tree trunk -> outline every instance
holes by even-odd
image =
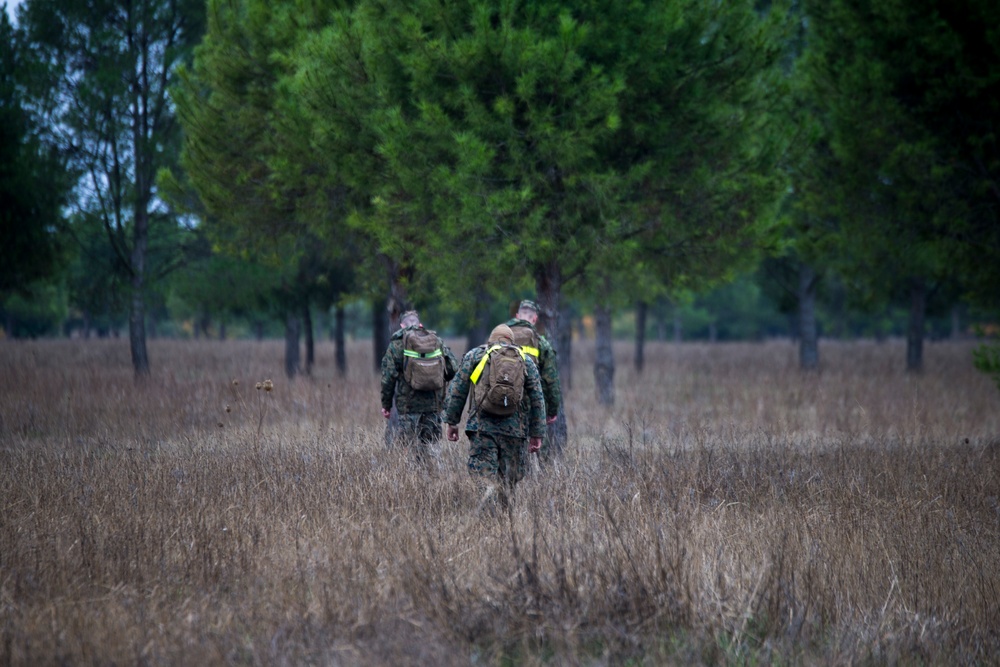
[[[640,300],[636,306],[636,325],[635,354],[634,363],[636,372],[641,374],[644,367],[644,347],[646,336],[646,326],[648,310],[648,304]]]
[[[338,375],[342,377],[346,375],[347,365],[346,356],[345,333],[345,308],[341,305],[337,305],[335,309],[335,325],[334,330],[335,352],[335,362]]]
[[[925,282],[920,279],[912,279],[910,290],[910,306],[907,341],[907,362],[906,367],[908,372],[919,373],[923,368],[923,348],[926,308],[927,292]]]
[[[466,350],[470,350],[486,342],[491,330],[489,319],[489,309],[487,305],[489,301],[489,296],[481,286],[476,288],[474,311],[474,319],[473,323],[469,328],[466,335],[467,339]]]
[[[226,340],[227,336],[227,330],[226,321],[222,320],[219,325],[219,331],[218,340],[222,341]]]
[[[389,292],[386,307],[388,315],[388,331],[395,332],[399,327],[399,323],[402,314],[410,308],[410,303],[404,285],[404,279],[409,277],[409,272],[405,271],[399,264],[386,258],[389,277]]]
[[[374,299],[372,303],[372,336],[374,351],[374,369],[376,373],[380,373],[381,367],[381,360],[387,350],[389,342],[389,325],[388,314],[381,299]]]
[[[680,314],[675,308],[673,319],[673,343],[681,343],[683,340],[683,323]]]
[[[310,304],[307,299],[302,307],[302,324],[305,342],[306,356],[306,361],[304,371],[306,376],[311,376],[311,372],[315,361],[315,354],[314,335]]]
[[[951,308],[951,329],[950,336],[951,340],[959,340],[963,338],[961,326],[961,306],[957,304]]]
[[[595,386],[597,395],[597,400],[600,405],[609,406],[614,405],[614,364],[612,340],[612,320],[610,308],[602,304],[595,307],[596,341],[596,351],[594,369]]]
[[[708,332],[709,342],[713,343],[717,342],[718,335],[717,330],[717,325],[713,320],[708,326]]]
[[[572,358],[573,327],[574,319],[572,309],[568,304],[563,304],[560,319],[562,325],[560,330],[559,351],[558,355],[567,357],[565,363],[558,364],[560,368],[560,387],[567,391],[572,388],[573,366],[571,362]]]
[[[131,356],[135,377],[142,379],[150,374],[149,362],[146,342],[144,289],[146,251],[148,240],[148,216],[144,208],[135,212],[134,244],[131,256],[131,285],[132,289],[129,313],[129,339]]]
[[[539,320],[542,329],[555,349],[561,385],[568,389],[566,382],[571,375],[569,352],[567,341],[563,339],[560,318],[562,278],[560,265],[556,259],[536,268],[535,276],[538,305],[540,309]],[[552,454],[556,456],[561,455],[567,442],[568,432],[565,407],[559,414],[555,422],[548,425],[548,435]],[[566,405],[566,397],[564,393],[562,404]]]
[[[255,339],[259,342],[263,340],[264,336],[264,325],[262,321],[258,319],[254,321],[253,328]]]
[[[805,370],[813,370],[817,368],[819,359],[818,344],[818,338],[815,308],[817,277],[813,268],[805,263],[801,263],[799,269],[799,284],[798,295],[799,317],[799,347],[800,369]]]
[[[300,363],[300,344],[301,323],[298,314],[293,310],[289,310],[286,315],[285,338],[285,369],[286,375],[289,379],[293,379],[296,375],[299,369]]]

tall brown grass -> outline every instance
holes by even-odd
[[[823,343],[820,373],[800,373],[792,343],[650,345],[643,375],[630,368],[628,345],[618,347],[617,405],[597,406],[591,373],[593,345],[576,344],[575,386],[565,391],[570,433],[568,452],[560,464],[522,482],[513,511],[476,513],[478,499],[465,471],[465,442],[443,444],[440,468],[427,474],[385,445],[369,342],[351,343],[347,378],[334,373],[332,347],[320,344],[314,377],[284,380],[280,342],[150,342],[153,377],[135,384],[125,341],[4,342],[0,352],[0,664],[767,664],[988,664],[1000,653],[1000,392],[972,369],[970,343],[929,344],[922,376],[907,375],[901,343]]]

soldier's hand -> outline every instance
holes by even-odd
[[[447,439],[454,442],[459,440],[459,433],[458,426],[449,424],[447,427]]]
[[[384,408],[381,408],[381,412],[383,417],[387,419],[389,419],[391,414],[391,411]]]
[[[529,437],[529,453],[535,453],[541,450],[542,443],[542,437]]]
[[[546,424],[552,424],[557,420],[558,416],[559,415],[551,415],[553,416],[548,416],[546,419]]]

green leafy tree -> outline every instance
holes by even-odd
[[[28,0],[19,16],[27,37],[27,45],[46,65],[45,95],[33,101],[40,107],[52,140],[70,159],[70,167],[82,174],[71,202],[76,211],[100,221],[119,265],[127,271],[129,280],[129,333],[132,364],[138,378],[150,373],[146,344],[145,299],[148,283],[167,266],[149,252],[154,239],[172,236],[171,230],[158,237],[157,229],[178,225],[157,198],[154,184],[155,170],[174,159],[178,130],[168,89],[178,64],[185,59],[202,32],[203,5],[196,0]]]
[[[39,64],[25,42],[23,32],[13,26],[4,7],[0,15],[0,305],[15,307],[4,302],[16,293],[25,298],[56,279],[64,258],[62,238],[58,232],[61,226],[61,207],[65,204],[69,183],[64,159],[53,145],[43,141],[41,121],[29,104],[30,94],[39,83]]]
[[[312,110],[328,154],[350,156],[340,169],[357,191],[370,193],[356,214],[387,256],[422,271],[442,271],[439,289],[472,292],[470,282],[516,286],[520,275],[533,280],[548,336],[560,340],[560,300],[565,284],[582,275],[629,239],[639,238],[666,249],[740,247],[751,243],[777,188],[767,169],[774,159],[773,131],[762,112],[781,91],[772,75],[780,54],[785,12],[776,8],[762,17],[749,2],[724,7],[690,1],[635,3],[486,2],[386,2],[365,2],[342,14],[303,49],[296,89]],[[699,260],[694,252],[687,255],[686,272],[694,281]],[[456,264],[471,268],[466,280],[452,280]]]
[[[908,329],[907,368],[921,370],[927,296],[941,283],[956,280],[976,287],[974,294],[995,293],[998,283],[997,185],[1000,162],[994,128],[1000,87],[1000,40],[994,28],[1000,16],[996,3],[977,1],[946,3],[933,0],[876,2],[839,0],[807,3],[810,20],[810,43],[807,60],[817,99],[830,132],[834,184],[826,205],[838,221],[843,256],[855,259],[842,273],[874,297],[887,300],[886,286],[904,285],[909,292],[910,322]]]

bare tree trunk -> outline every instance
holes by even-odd
[[[227,336],[227,328],[225,320],[221,320],[219,326],[219,335],[218,337],[220,341],[226,340]]]
[[[307,298],[302,307],[302,323],[305,342],[306,356],[306,360],[304,372],[307,376],[311,376],[312,369],[315,362],[315,350],[313,324],[310,305]]]
[[[562,324],[560,331],[560,337],[558,347],[559,350],[558,355],[567,357],[565,363],[560,363],[560,385],[563,390],[567,391],[572,388],[573,370],[572,359],[573,325],[574,319],[572,309],[569,305],[564,303],[561,310],[560,320]]]
[[[636,327],[635,350],[634,366],[637,373],[642,373],[644,366],[644,347],[646,336],[646,326],[648,310],[648,304],[643,301],[639,301],[636,306]]]
[[[285,369],[286,375],[289,379],[293,379],[296,375],[299,369],[300,363],[300,344],[301,323],[298,314],[293,310],[289,310],[286,315],[285,338]]]
[[[372,336],[374,351],[374,369],[376,373],[380,373],[381,367],[381,360],[387,350],[389,342],[389,331],[388,314],[381,300],[376,298],[372,304]]]
[[[489,310],[487,306],[489,297],[481,286],[477,286],[476,290],[474,310],[474,322],[469,328],[466,334],[466,351],[485,343],[491,330],[489,319]]]
[[[961,308],[959,304],[955,304],[951,309],[951,327],[950,338],[953,340],[960,340],[963,336],[961,326]]]
[[[799,269],[799,284],[798,295],[799,317],[799,348],[800,368],[804,370],[813,370],[817,368],[819,360],[818,337],[815,308],[817,277],[811,266],[801,262]]]
[[[568,345],[563,338],[560,317],[562,280],[561,267],[556,259],[537,269],[535,275],[537,299],[540,310],[539,321],[543,330],[555,349],[561,384],[571,375]],[[551,451],[554,456],[559,456],[564,451],[568,435],[566,410],[562,409],[554,423],[548,425]]]
[[[335,363],[337,372],[342,378],[346,373],[347,367],[345,337],[345,308],[341,305],[337,305],[335,309],[335,325],[334,330],[335,352]]]
[[[612,322],[611,309],[602,303],[595,308],[596,340],[596,352],[594,368],[595,385],[598,403],[607,406],[614,406],[614,364],[612,340]]]
[[[679,343],[683,341],[683,323],[680,314],[675,307],[673,318],[673,343]]]
[[[911,279],[910,294],[910,307],[907,340],[907,362],[906,367],[908,372],[918,373],[923,370],[923,346],[926,312],[927,290],[923,279]]]
[[[403,279],[408,277],[408,273],[396,262],[386,259],[389,277],[389,292],[386,307],[388,315],[388,328],[391,333],[399,328],[399,323],[402,314],[410,308],[410,303],[404,286]]]
[[[131,256],[131,297],[129,313],[129,333],[130,351],[135,377],[140,379],[146,377],[150,374],[149,361],[146,343],[144,289],[146,250],[148,239],[148,222],[146,212],[137,210],[135,217],[134,244]]]

